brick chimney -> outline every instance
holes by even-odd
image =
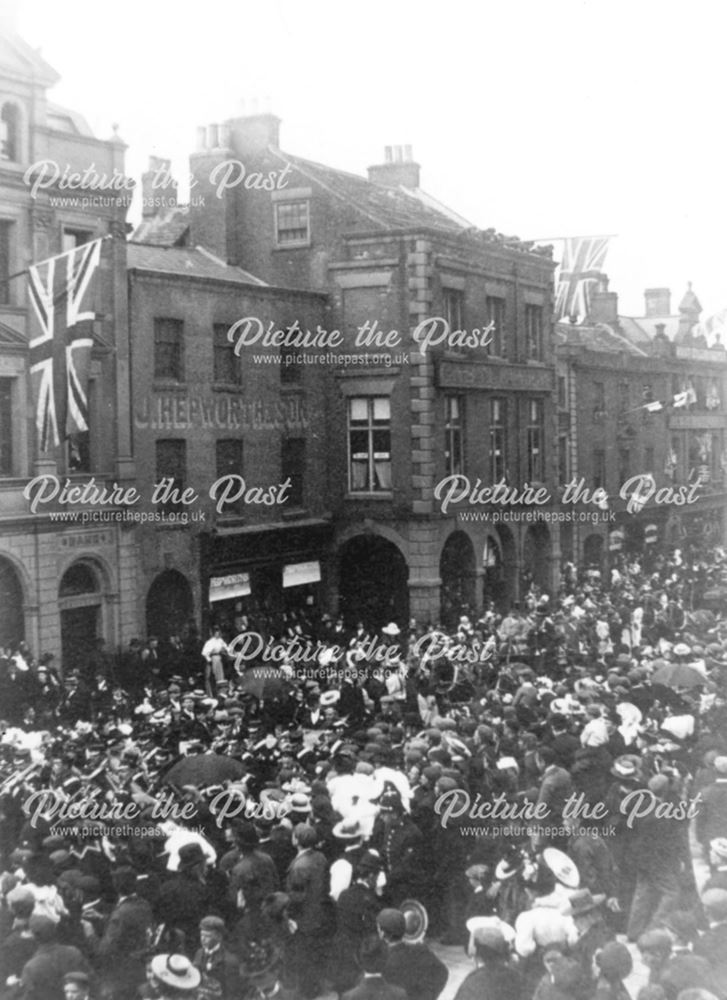
[[[281,119],[270,112],[268,107],[269,99],[265,99],[265,109],[260,109],[258,100],[246,102],[241,100],[238,115],[228,120],[226,124],[230,134],[230,146],[243,161],[245,152],[259,154],[268,147],[279,148],[279,136]]]
[[[148,169],[142,175],[141,181],[142,191],[142,219],[148,219],[167,209],[178,206],[178,186],[171,174],[171,160],[158,157],[150,156]]]
[[[608,290],[609,280],[605,275],[600,275],[598,289],[591,294],[591,301],[588,322],[618,325],[618,294]]]
[[[670,292],[670,288],[652,288],[644,290],[645,304],[645,317],[668,317],[671,315]]]
[[[420,165],[413,161],[411,146],[385,146],[385,163],[368,167],[368,181],[388,187],[403,187],[411,189],[420,188]]]
[[[228,221],[230,214],[228,207],[229,190],[225,189],[220,173],[225,171],[226,167],[220,165],[231,159],[232,155],[228,145],[228,134],[226,125],[213,124],[197,128],[197,150],[190,155],[190,174],[194,181],[190,191],[189,221],[190,225],[190,245],[203,247],[228,263]]]

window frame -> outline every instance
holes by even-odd
[[[286,249],[311,246],[311,221],[310,198],[304,198],[293,198],[286,200],[275,201],[273,205],[274,211],[274,232],[276,248]],[[281,240],[281,232],[302,230],[301,226],[296,227],[292,226],[281,228],[281,213],[296,207],[305,209],[305,235],[291,240]]]
[[[495,357],[506,357],[505,342],[505,328],[507,299],[502,295],[486,295],[486,309],[487,323],[495,322],[492,338],[487,348],[488,355]],[[500,324],[497,323],[497,313],[500,313]]]
[[[373,395],[347,397],[348,478],[348,494],[356,496],[391,496],[393,488],[392,433],[391,401],[389,396]],[[352,441],[352,434],[366,432],[367,487],[362,489],[354,487],[354,447]],[[374,433],[385,431],[388,435],[388,458],[384,460],[388,465],[389,486],[376,488],[375,483],[377,478],[375,464],[376,449],[374,445]],[[352,427],[352,414],[354,403],[366,402],[367,414],[365,427]],[[388,413],[386,426],[375,427],[375,405],[377,401],[387,403]]]
[[[492,397],[489,401],[488,415],[489,419],[488,438],[488,464],[491,480],[493,484],[507,479],[507,417],[508,401],[506,397]],[[501,445],[499,449],[500,455],[498,460],[497,447],[498,439]],[[501,465],[501,471],[497,471],[498,465]]]
[[[465,464],[465,428],[464,411],[465,397],[459,394],[446,394],[444,398],[444,427],[445,437],[444,448],[445,470],[446,475],[453,475],[464,474]],[[456,404],[457,415],[453,415],[454,404]]]
[[[287,494],[286,507],[293,509],[305,509],[306,479],[306,438],[300,435],[282,437],[280,449],[281,461],[281,479],[283,483],[290,474],[291,485]],[[296,483],[295,478],[290,473],[285,449],[291,446],[300,448],[300,453],[298,457],[300,473],[299,482]]]
[[[542,305],[535,303],[525,303],[525,335],[526,357],[527,361],[543,362],[545,358],[544,345],[544,309]],[[536,336],[533,340],[533,326],[535,327]],[[536,349],[534,353],[532,349],[533,342]],[[533,324],[534,318],[537,318],[537,323]]]
[[[159,483],[162,478],[168,478],[171,474],[173,481],[172,488],[178,491],[181,495],[187,487],[187,442],[185,438],[156,438],[155,443],[155,482]],[[175,466],[181,465],[182,475],[173,474],[166,470],[162,471],[160,464],[160,451],[163,447],[173,445],[178,457],[181,456],[181,463],[175,462]],[[158,509],[164,512],[173,512],[186,509],[183,504],[172,501],[158,504]]]
[[[212,339],[213,351],[213,359],[212,374],[214,383],[238,387],[242,384],[242,367],[241,358],[235,354],[234,343],[228,340],[227,334],[230,328],[230,324],[220,323],[213,323],[213,335]],[[218,360],[222,355],[223,350],[225,358],[232,358],[233,377],[223,377],[218,372]],[[222,342],[218,344],[218,336]],[[226,361],[225,366],[230,363]]]
[[[185,353],[184,320],[172,317],[160,316],[153,319],[154,328],[153,378],[155,382],[182,384],[186,381],[185,360]],[[175,345],[178,355],[174,370],[178,369],[177,374],[162,373],[158,369],[160,358],[159,353],[162,324],[174,324],[174,328],[178,331],[178,338]],[[168,345],[169,341],[163,342]]]
[[[546,477],[545,456],[545,410],[544,399],[530,399],[526,401],[527,409],[526,432],[527,480],[529,484],[544,482]],[[537,448],[535,448],[533,442],[537,442]],[[537,463],[533,458],[537,454]]]
[[[244,476],[244,445],[243,438],[216,438],[215,443],[215,471],[216,479],[233,474]],[[222,517],[241,517],[244,511],[244,505],[243,498],[242,497],[231,503],[225,503],[224,508],[220,515]],[[233,459],[234,469],[230,467],[222,468],[220,460],[221,446],[227,446],[234,445],[239,454]]]

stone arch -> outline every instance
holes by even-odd
[[[522,562],[524,593],[533,584],[543,592],[549,592],[551,588],[550,574],[551,552],[551,539],[550,532],[545,522],[541,521],[528,525],[523,537],[522,554]]]
[[[449,534],[442,548],[439,563],[439,573],[441,581],[440,602],[440,619],[444,625],[451,628],[456,624],[460,615],[466,614],[472,619],[475,615],[477,602],[476,591],[476,576],[477,562],[474,546],[469,536],[463,531],[458,530]]]
[[[64,670],[76,668],[84,669],[92,658],[100,640],[105,640],[109,632],[109,568],[96,557],[81,556],[71,560],[60,575],[58,590],[58,602],[61,630],[61,656]]]
[[[22,576],[11,559],[3,554],[0,557],[0,647],[9,647],[14,650],[26,638],[25,621],[26,589],[23,584]]]
[[[409,620],[408,565],[402,549],[387,536],[392,533],[377,530],[352,535],[339,544],[337,551],[339,612],[349,626],[360,620],[369,628],[380,628],[393,620],[404,632]]]

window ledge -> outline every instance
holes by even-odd
[[[213,392],[223,393],[222,392],[228,393],[233,392],[242,393],[244,389],[243,385],[239,382],[227,382],[219,381],[212,384],[211,388]]]
[[[389,492],[361,493],[354,493],[348,492],[345,497],[346,500],[386,500],[391,501],[393,498],[393,491]]]
[[[157,391],[161,390],[170,391],[177,390],[182,391],[187,389],[188,385],[186,381],[179,381],[160,379],[154,379],[152,382],[152,390]]]
[[[272,248],[274,252],[303,249],[311,248],[312,244],[310,240],[299,243],[294,243],[282,245],[277,244]]]
[[[284,520],[291,520],[309,516],[309,510],[305,507],[301,506],[288,510],[282,510],[282,516]]]

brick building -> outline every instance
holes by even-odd
[[[678,313],[671,314],[669,289],[646,290],[644,317],[619,316],[617,295],[604,278],[592,301],[591,314],[582,326],[557,325],[559,480],[582,479],[586,489],[604,488],[616,523],[566,525],[561,541],[564,559],[591,565],[602,564],[609,551],[640,548],[648,537],[667,544],[709,540],[723,544],[727,538],[724,514],[726,497],[725,469],[727,374],[727,353],[719,343],[711,347],[691,333],[702,309],[690,287],[681,301]],[[638,476],[653,476],[654,488],[647,500],[648,486],[635,480]],[[683,406],[674,406],[672,401],[685,393]],[[667,403],[662,409],[647,409],[646,404]],[[609,545],[609,532],[618,531]]]
[[[132,530],[119,524],[77,526],[51,521],[52,503],[44,503],[33,514],[22,492],[32,477],[42,473],[79,486],[93,476],[98,484],[130,482],[133,476],[129,422],[125,220],[128,200],[119,189],[107,192],[63,190],[63,177],[90,168],[124,186],[124,145],[116,136],[105,142],[94,137],[80,114],[52,103],[46,94],[59,78],[53,69],[16,35],[9,31],[0,37],[0,646],[26,640],[35,652],[45,649],[60,652],[66,664],[76,662],[98,636],[113,646],[136,627],[135,590],[136,556]],[[40,453],[32,398],[30,364],[31,310],[27,290],[28,266],[105,236],[97,275],[90,374],[88,429],[51,451]],[[43,161],[40,173],[27,174],[30,167]]]
[[[325,489],[325,451],[326,403],[320,370],[265,363],[279,360],[277,351],[262,347],[255,358],[238,356],[227,332],[244,316],[289,325],[295,320],[315,326],[324,321],[325,296],[275,288],[197,248],[150,246],[132,242],[128,247],[130,324],[132,333],[133,436],[143,514],[155,518],[139,525],[140,569],[137,612],[141,630],[164,637],[181,632],[192,622],[219,622],[230,635],[240,631],[234,619],[260,611],[268,618],[318,605],[327,574],[326,552],[330,537],[329,501]],[[154,486],[165,478],[172,480],[177,497],[160,492],[154,500]],[[178,502],[184,490],[192,490],[189,503]]]
[[[202,245],[227,262],[277,285],[319,291],[329,297],[324,329],[338,333],[323,369],[327,411],[325,489],[333,527],[331,575],[326,589],[328,608],[355,620],[360,616],[381,624],[393,618],[402,626],[409,616],[436,621],[462,603],[478,609],[486,598],[511,599],[532,579],[548,590],[558,580],[559,528],[541,518],[493,525],[461,517],[490,508],[472,504],[466,484],[480,489],[504,479],[521,489],[526,483],[554,490],[555,371],[552,350],[552,259],[519,240],[477,229],[421,191],[418,167],[407,148],[388,148],[385,163],[371,168],[367,179],[283,153],[279,147],[279,119],[258,113],[200,130],[199,147],[190,159],[195,182],[192,205],[145,220],[140,236],[154,243],[162,232],[175,245]],[[464,497],[444,510],[434,494],[441,481],[456,475]],[[469,344],[451,334],[464,330],[473,337]],[[320,342],[305,349],[310,355],[325,349]],[[533,509],[525,504],[515,507],[526,517]]]

